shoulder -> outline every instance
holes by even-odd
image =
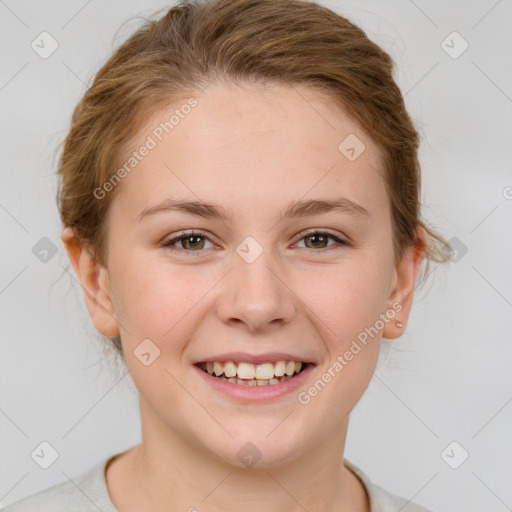
[[[370,491],[373,501],[371,501],[371,512],[398,512],[403,510],[407,510],[407,512],[431,512],[431,511],[405,498],[391,493],[376,484],[371,484]]]
[[[107,489],[104,476],[104,469],[110,458],[96,465],[81,475],[42,490],[1,509],[0,512],[68,512],[72,510],[83,512],[117,512],[117,511],[110,499]]]
[[[404,509],[408,512],[431,512],[431,511],[405,498],[391,493],[371,481],[367,475],[359,468],[344,458],[344,465],[352,471],[362,482],[366,490],[369,497],[371,512],[398,512]],[[406,504],[407,508],[405,509]]]

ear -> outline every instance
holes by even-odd
[[[99,332],[105,336],[112,337],[119,334],[119,328],[115,317],[114,306],[111,297],[111,291],[108,273],[107,269],[97,262],[88,248],[81,245],[79,240],[72,227],[66,227],[62,233],[62,238],[68,255],[83,290],[86,304],[90,315],[94,325]]]
[[[388,300],[387,311],[391,310],[395,310],[396,314],[393,320],[387,323],[383,330],[382,334],[383,338],[392,339],[398,338],[403,332],[409,316],[412,305],[414,292],[416,281],[420,266],[425,254],[426,242],[426,231],[418,225],[415,243],[408,247],[401,260],[396,266],[394,273],[393,282]],[[403,324],[402,328],[396,325],[397,321]],[[402,309],[398,309],[400,304]]]

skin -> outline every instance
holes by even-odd
[[[390,207],[381,175],[381,155],[372,140],[327,98],[307,87],[270,86],[266,88],[217,83],[195,96],[199,104],[165,137],[119,185],[108,214],[108,260],[104,268],[93,259],[87,247],[81,247],[69,227],[61,235],[83,289],[86,303],[95,328],[106,337],[120,333],[127,364],[139,393],[143,441],[111,462],[105,476],[112,501],[121,512],[150,510],[259,511],[333,510],[367,512],[371,509],[362,483],[342,464],[349,415],[370,382],[378,358],[381,338],[395,339],[404,331],[395,324],[396,318],[405,325],[411,308],[415,281],[424,252],[410,248],[399,263],[395,264],[392,244]],[[191,363],[229,350],[259,354],[271,351],[291,352],[317,364],[301,389],[271,403],[239,403],[212,389],[199,378]],[[297,392],[308,389],[379,315],[391,309],[394,302],[403,308],[306,406],[297,401]],[[368,218],[337,212],[281,220],[277,217],[293,199],[331,199],[342,195],[369,210]],[[169,211],[138,221],[139,212],[170,197],[216,203],[234,213],[229,222]],[[355,161],[349,161],[337,148],[348,134],[355,134],[367,147]],[[160,356],[147,367],[133,355],[137,346],[148,337],[160,348]],[[263,253],[250,265],[236,253],[236,247],[249,235],[262,247]],[[153,128],[172,114],[181,101],[153,115],[133,146],[139,148]],[[256,467],[246,468],[236,454],[248,441],[256,445],[262,456]],[[160,244],[184,229],[205,230],[206,238],[177,241],[174,252]],[[333,239],[313,240],[301,233],[309,229],[325,230],[351,243],[342,246]],[[418,239],[426,239],[419,229]]]

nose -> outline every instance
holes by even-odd
[[[218,306],[218,314],[221,320],[226,323],[245,325],[248,330],[254,332],[282,326],[291,321],[296,311],[297,298],[286,278],[285,272],[275,263],[269,251],[264,251],[258,258],[250,263],[235,253],[233,260],[234,267],[229,273],[223,283]]]

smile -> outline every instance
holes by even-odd
[[[273,386],[291,379],[305,370],[307,363],[292,361],[267,362],[259,364],[254,364],[247,362],[235,362],[231,361],[221,362],[202,362],[198,364],[200,369],[212,376],[230,383],[248,386]]]

